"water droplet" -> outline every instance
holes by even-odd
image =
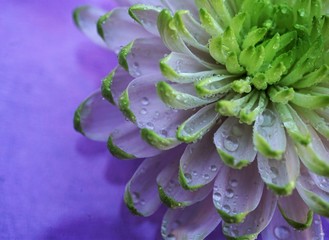
[[[167,137],[168,136],[168,132],[164,129],[161,130],[161,134],[163,137]]]
[[[145,106],[149,105],[149,101],[147,97],[143,97],[141,100],[141,104],[144,106]]]
[[[142,206],[143,205],[144,206],[146,202],[145,201],[143,198],[140,202]]]
[[[275,167],[270,167],[271,172],[275,175],[276,178],[279,174],[279,172],[277,168]]]
[[[171,233],[167,235],[166,240],[176,240],[176,238],[174,234]]]
[[[213,172],[217,171],[217,166],[215,165],[211,165],[210,168],[211,171]]]
[[[184,173],[184,175],[186,179],[187,183],[191,183],[192,181],[192,175],[189,173]]]
[[[239,137],[241,137],[243,135],[243,131],[240,126],[241,125],[234,125],[231,130],[231,132],[234,136]]]
[[[267,109],[263,112],[262,117],[262,119],[260,120],[262,120],[260,125],[263,127],[270,127],[274,125],[275,116],[273,112],[271,110]]]
[[[199,175],[198,174],[197,171],[193,170],[195,171],[192,171],[192,175],[195,176]]]
[[[228,213],[231,211],[231,207],[229,205],[225,204],[223,207],[223,210]]]
[[[146,124],[147,128],[153,130],[154,128],[154,127],[153,123],[149,122],[147,123]]]
[[[203,177],[205,180],[209,180],[210,177],[209,174],[204,174]]]
[[[227,136],[224,140],[223,145],[224,143],[224,148],[229,151],[232,152],[236,151],[238,149],[239,145],[239,143],[237,137],[233,136]]]
[[[290,233],[290,231],[288,227],[284,226],[278,226],[274,228],[274,234],[277,239],[282,240],[289,239]]]
[[[213,199],[215,202],[219,202],[221,200],[222,196],[219,192],[215,192],[213,195]]]
[[[147,114],[147,110],[144,108],[143,107],[140,111],[140,114],[145,115]]]
[[[229,182],[232,187],[237,187],[238,185],[238,181],[235,179],[231,179],[230,182]]]
[[[134,204],[138,204],[140,200],[140,196],[139,193],[135,192],[133,192],[132,195],[132,200]]]
[[[226,189],[225,197],[226,196],[228,198],[233,198],[234,196],[234,191],[231,189],[230,188]]]

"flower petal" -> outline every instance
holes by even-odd
[[[140,129],[132,123],[127,120],[116,129],[112,132],[110,137],[108,141],[108,147],[111,153],[115,156],[122,159],[128,159],[139,158],[152,157],[160,154],[161,152],[160,150],[151,146],[142,140],[140,133]],[[126,140],[129,139],[129,141]]]
[[[241,223],[237,224],[233,224],[223,223],[223,232],[225,236],[235,239],[256,239],[259,233],[263,231],[270,222],[275,211],[277,204],[277,199],[275,195],[265,188],[260,202],[256,209],[246,217],[245,221]],[[267,239],[272,239],[270,238],[264,238]]]
[[[211,202],[211,197],[208,198],[189,207],[182,209],[168,209],[163,219],[161,230],[162,237],[165,239],[205,239],[217,226],[221,220],[214,208]]]
[[[194,191],[190,191],[183,189],[181,185],[179,184],[178,177],[179,161],[177,161],[172,164],[168,164],[160,173],[157,178],[158,188],[161,200],[169,207],[171,208],[184,207],[192,205],[204,199],[208,196],[212,189],[212,184],[209,184],[198,190]]]
[[[159,38],[154,37],[152,38],[139,38],[133,41],[126,46],[122,48],[119,54],[119,62],[122,67],[128,71],[129,71],[130,75],[136,78],[140,76],[159,72],[159,62],[161,58],[168,53],[168,49],[166,49]]]
[[[299,144],[296,145],[298,154],[301,160],[306,167],[311,171],[319,175],[329,177],[329,161],[328,140],[324,138],[321,139],[316,132],[312,127],[308,126],[308,129],[312,140],[310,144],[306,146],[303,146]]]
[[[179,179],[181,184],[185,189],[194,190],[204,186],[212,181],[223,166],[223,164],[216,151],[215,147],[209,143],[212,141],[213,134],[214,133],[210,132],[203,137],[199,142],[194,143],[187,146],[180,160],[179,175]]]
[[[298,193],[297,191],[293,191],[293,192],[290,196],[284,197],[278,199],[278,206],[283,218],[293,227],[296,229],[298,229],[302,230],[308,228],[312,224],[313,220],[313,213],[305,203]]]
[[[158,190],[157,186],[156,181],[157,176],[167,164],[178,159],[182,151],[175,149],[171,151],[153,158],[148,158],[143,161],[129,182],[127,183],[125,191],[125,196],[124,200],[129,209],[135,214],[145,216],[149,216],[153,214],[161,205],[161,201],[158,194]],[[170,157],[167,157],[169,153]]]
[[[121,8],[116,8],[102,16],[98,21],[97,26],[98,32],[105,42],[110,49],[117,53],[119,52],[121,48],[129,43],[133,40],[137,38],[142,38],[149,37],[152,35],[144,29],[131,18],[128,13],[128,8],[120,7]],[[125,31],[122,29],[129,29],[129,31]]]
[[[264,185],[258,174],[256,165],[253,164],[241,170],[238,170],[226,167],[222,167],[216,179],[214,184],[213,201],[216,208],[224,221],[230,223],[238,223],[244,221],[245,217],[256,208],[259,203],[262,196],[263,192]]]
[[[213,98],[202,98],[198,97],[195,91],[194,85],[190,84],[178,84],[172,83],[170,84],[164,81],[161,81],[156,84],[158,94],[162,101],[168,106],[175,109],[182,109],[184,110],[196,108],[213,102],[217,100],[217,97]]]
[[[160,61],[160,68],[163,75],[168,79],[173,82],[184,83],[191,83],[203,78],[212,76],[215,74],[225,74],[228,72],[224,69],[214,70],[210,70],[201,64],[194,58],[184,53],[172,52]]]
[[[160,36],[157,28],[157,19],[159,14],[161,10],[161,7],[158,7],[153,5],[137,4],[138,5],[134,5],[129,8],[129,13],[131,17],[144,27],[144,29],[156,36]],[[155,3],[150,3],[153,4]]]
[[[158,7],[164,7],[162,1],[163,0],[125,0],[129,2],[129,5],[142,4],[150,5]]]
[[[110,134],[124,119],[118,108],[117,108],[104,99],[100,91],[96,91],[80,104],[75,113],[74,118],[74,126],[75,130],[81,133],[87,137],[93,140],[98,141],[107,141]]]
[[[120,105],[121,109],[131,120],[136,122],[137,126],[140,128],[147,129],[142,131],[143,138],[152,145],[161,149],[167,149],[175,146],[180,143],[176,138],[176,131],[178,126],[191,115],[193,114],[194,110],[180,111],[169,108],[164,104],[158,96],[155,85],[157,82],[163,79],[162,75],[156,74],[142,76],[133,80],[129,85],[125,93],[126,97],[120,99]]]
[[[264,112],[258,115],[254,124],[253,136],[253,140],[254,144],[258,151],[263,155],[268,158],[281,159],[283,154],[286,149],[286,137],[284,129],[282,125],[279,117],[276,111],[271,108],[267,108]]]
[[[303,231],[297,231],[287,224],[287,222],[283,219],[278,210],[277,210],[274,215],[271,222],[268,226],[261,234],[262,238],[268,240],[266,239],[299,240],[324,240],[324,233],[322,228],[321,219],[318,215],[315,215],[311,226]]]
[[[83,6],[75,9],[73,15],[74,21],[78,28],[88,37],[93,41],[98,44],[105,47],[105,44],[103,40],[99,35],[97,31],[97,22],[100,17],[105,14],[105,11],[101,9],[89,6]]]
[[[213,69],[218,69],[219,65],[206,53],[199,50],[191,46],[187,46],[180,36],[177,30],[171,27],[170,27],[173,21],[173,18],[168,10],[165,9],[160,12],[158,19],[158,28],[161,38],[166,46],[173,52],[178,52],[187,54],[195,59],[208,68]]]
[[[263,180],[271,190],[273,190],[276,194],[281,195],[288,195],[292,192],[295,187],[297,179],[299,175],[300,162],[293,145],[290,139],[288,139],[288,143],[286,152],[285,152],[282,160],[271,159],[264,157],[260,154],[257,155],[258,165],[259,172]]]
[[[118,105],[119,103],[119,99],[122,93],[133,79],[126,70],[125,70],[120,66],[119,66],[113,70],[108,76],[103,79],[101,89],[103,97],[113,104]]]
[[[324,191],[329,193],[329,178],[327,177],[320,176],[310,172],[310,174],[313,180],[319,188],[323,190]]]
[[[214,142],[216,146],[218,152],[225,164],[231,167],[236,168],[241,168],[253,162],[256,156],[256,152],[254,149],[251,136],[252,136],[252,127],[246,124],[240,124],[238,119],[233,117],[226,119],[214,135]]]
[[[193,0],[182,1],[172,0],[163,0],[164,4],[174,13],[180,10],[187,10],[191,12],[197,19],[198,17],[198,10]]]
[[[303,199],[310,209],[317,213],[322,215],[323,216],[329,217],[329,193],[322,191],[314,182],[307,170],[308,169],[302,168],[301,176],[299,178],[296,187],[302,199]]]
[[[182,124],[178,127],[177,134],[177,138],[181,141],[188,143],[194,142],[203,137],[203,135],[207,133],[216,123],[220,116],[215,110],[214,112],[214,104],[209,104],[198,111],[189,118]]]

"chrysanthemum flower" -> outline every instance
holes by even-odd
[[[114,156],[124,159],[146,158],[127,185],[124,199],[129,209],[137,215],[148,216],[154,213],[162,202],[169,207],[162,221],[162,236],[166,239],[203,239],[221,223],[223,232],[229,239],[255,239],[260,232],[265,239],[323,239],[320,215],[329,218],[329,76],[329,19],[328,15],[329,1],[313,0],[180,0],[157,0],[147,1],[129,0],[130,7],[118,7],[107,13],[95,8],[85,7],[78,8],[74,15],[78,28],[97,41],[100,36],[108,47],[118,54],[119,65],[103,80],[101,89],[93,94],[80,105],[75,115],[75,128],[90,139],[108,141],[108,148]]]

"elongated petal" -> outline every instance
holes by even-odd
[[[182,209],[168,209],[163,219],[161,230],[162,237],[165,239],[203,239],[212,232],[221,221],[221,220],[213,206],[211,202],[211,196],[204,200],[189,207]]]
[[[244,222],[237,224],[231,224],[223,223],[223,234],[234,239],[256,239],[259,233],[263,231],[270,222],[271,221],[277,205],[277,197],[264,187],[264,191],[260,202],[256,209],[250,214],[246,218]]]
[[[257,159],[259,172],[263,180],[271,190],[273,190],[276,194],[283,195],[289,195],[294,190],[299,173],[300,163],[293,144],[292,144],[291,140],[288,140],[287,150],[284,154],[283,159],[279,160],[266,158],[259,154],[258,153]]]
[[[312,210],[317,213],[322,215],[323,216],[329,217],[329,193],[326,192],[322,190],[316,185],[308,172],[305,168],[302,168],[302,172],[301,175],[298,180],[297,185],[296,187],[301,197],[309,207]]]
[[[97,28],[97,22],[100,17],[105,14],[105,11],[101,9],[89,6],[83,6],[74,10],[73,16],[74,20],[75,23],[80,30],[88,37],[93,41],[98,44],[105,47],[105,44],[102,38],[98,35]]]
[[[235,168],[241,168],[253,162],[256,156],[256,152],[254,149],[251,136],[252,136],[252,127],[246,124],[240,124],[238,118],[229,118],[225,120],[225,121],[216,132],[214,135],[214,142],[216,146],[218,152],[225,164]]]
[[[230,223],[238,223],[243,221],[247,215],[254,210],[255,210],[259,203],[263,193],[264,184],[258,174],[256,164],[251,164],[253,165],[247,167],[242,170],[238,170],[226,167],[221,168],[215,181],[214,186],[213,197],[214,205],[224,221]]]
[[[138,24],[129,16],[128,12],[128,8],[121,7],[123,8],[116,8],[102,16],[98,21],[97,26],[99,35],[103,38],[109,48],[115,52],[118,53],[122,47],[126,45],[135,39],[139,38],[143,38],[151,36],[150,33],[143,29],[143,27]],[[123,31],[123,29],[129,29],[129,31]]]
[[[184,207],[192,205],[204,199],[208,196],[212,189],[212,184],[209,184],[200,189],[195,191],[191,191],[183,189],[178,180],[179,161],[176,161],[172,164],[168,164],[160,173],[157,178],[158,189],[162,202],[166,204],[167,206],[171,208]]]
[[[140,130],[137,126],[130,122],[131,121],[125,120],[117,129],[113,131],[108,141],[108,147],[111,153],[118,158],[127,159],[139,158],[152,157],[160,154],[161,152],[160,150],[151,146],[141,139]]]
[[[277,210],[274,215],[271,222],[268,226],[261,234],[262,238],[267,240],[268,239],[297,240],[324,240],[324,233],[322,228],[321,219],[318,215],[315,215],[312,223],[310,227],[302,231],[298,231],[289,226],[287,222],[280,216],[280,212]]]
[[[217,98],[210,98],[206,99],[198,97],[195,91],[194,85],[190,84],[173,84],[175,83],[170,84],[164,81],[162,81],[157,83],[157,91],[159,96],[164,103],[168,106],[175,109],[182,109],[184,110],[196,108],[216,101]]]
[[[152,145],[162,149],[165,149],[173,147],[177,145],[176,134],[177,127],[191,115],[193,114],[194,110],[183,111],[173,110],[165,105],[158,96],[155,85],[160,80],[164,78],[161,75],[153,74],[134,79],[129,85],[126,91],[127,95],[127,99],[120,99],[121,109],[131,120],[135,121],[139,128],[145,128],[146,130],[142,131],[143,138]],[[167,147],[165,141],[169,141]],[[130,116],[127,112],[132,114]]]
[[[318,187],[324,191],[329,193],[329,178],[327,177],[320,176],[313,173],[310,173],[311,176],[313,180],[316,184]]]
[[[124,119],[118,109],[114,106],[104,99],[100,91],[96,91],[80,104],[75,113],[74,118],[74,126],[75,130],[81,133],[87,137],[93,140],[100,141],[107,141],[110,134]]]
[[[171,52],[171,53],[160,61],[160,68],[162,73],[165,77],[171,81],[181,83],[190,83],[196,81],[205,77],[209,77],[215,74],[224,74],[228,72],[224,69],[214,70],[210,70],[201,64],[194,58],[187,54],[175,52]]]
[[[156,157],[145,159],[127,184],[125,190],[125,196],[124,200],[129,209],[135,214],[145,216],[149,216],[155,212],[159,207],[161,205],[161,201],[159,197],[158,192],[156,181],[157,176],[167,164],[169,164],[173,161],[178,160],[182,151],[175,149],[171,151]]]
[[[151,33],[156,36],[160,36],[157,27],[157,19],[159,14],[161,10],[161,7],[152,5],[138,4],[134,5],[129,8],[129,13],[131,17],[144,27],[144,29],[145,29]],[[155,4],[153,3],[152,3],[150,4]]]
[[[209,132],[198,142],[193,144],[189,144],[183,154],[180,160],[179,174],[180,180],[181,185],[185,188],[190,190],[197,189],[211,182],[216,176],[218,172],[223,167],[223,163],[218,155],[214,146],[208,143],[212,142],[213,132]]]
[[[308,127],[311,137],[312,141],[309,145],[305,146],[303,146],[299,144],[295,145],[297,146],[297,151],[300,158],[306,167],[311,171],[319,175],[329,177],[329,159],[328,142],[329,141],[324,138],[321,139],[312,127]]]
[[[168,53],[168,49],[166,49],[159,38],[154,37],[152,38],[141,38],[137,39],[130,43],[121,50],[119,54],[119,62],[122,67],[129,71],[130,75],[134,77],[138,77],[142,75],[145,75],[159,72],[159,63],[160,59],[162,59],[164,55]]]
[[[101,89],[103,97],[113,104],[118,105],[119,103],[119,99],[121,95],[128,85],[133,79],[126,70],[125,70],[120,66],[119,66],[113,70],[108,76],[103,79]]]
[[[284,129],[282,125],[279,117],[275,110],[271,108],[267,108],[264,112],[257,117],[254,125],[253,140],[255,146],[260,153],[266,157],[270,158],[281,159],[283,154],[286,149],[286,137]]]
[[[293,193],[289,196],[281,198],[278,199],[278,206],[281,213],[284,218],[288,223],[289,224],[296,229],[300,229],[302,230],[307,228],[312,224],[313,220],[313,213],[305,203],[297,191],[293,191]]]
[[[182,124],[178,127],[177,134],[177,138],[182,141],[188,143],[194,142],[203,137],[203,135],[207,133],[216,123],[220,116],[220,114],[215,111],[214,108],[214,104],[209,104],[198,111],[189,118]]]
[[[178,11],[179,10],[188,10],[194,15],[192,16],[198,17],[198,10],[193,0],[182,1],[170,0],[163,0],[164,4],[174,13]]]

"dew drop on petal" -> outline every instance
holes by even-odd
[[[133,192],[132,195],[132,199],[134,204],[138,204],[140,200],[140,196],[139,193],[135,192]]]
[[[149,105],[149,101],[147,97],[143,97],[141,100],[141,104],[144,106],[145,106]]]
[[[263,127],[270,127],[274,125],[275,116],[274,114],[271,110],[267,109],[263,112],[262,116],[261,125]]]
[[[210,168],[211,171],[213,172],[217,171],[217,166],[215,165],[211,165]]]
[[[228,198],[233,198],[234,196],[234,191],[231,189],[230,188],[226,189],[225,197],[226,196]]]
[[[191,183],[192,181],[192,175],[189,173],[184,173],[185,178],[187,182],[187,183]]]
[[[166,238],[166,240],[176,240],[176,239],[175,235],[171,234],[168,234]]]
[[[216,202],[220,202],[221,198],[222,200],[222,196],[219,192],[215,192],[213,195],[213,200]]]
[[[145,115],[147,114],[147,110],[144,108],[143,107],[140,111],[140,114]]]
[[[230,182],[229,182],[232,187],[237,187],[238,185],[238,181],[235,179],[231,179]]]
[[[210,178],[209,174],[204,174],[203,177],[206,181],[207,180]]]
[[[223,207],[223,210],[228,213],[231,211],[231,207],[229,205],[225,204]]]
[[[238,149],[239,145],[239,143],[237,137],[233,136],[227,136],[224,140],[223,145],[224,143],[224,148],[229,151],[232,152],[236,151]]]
[[[277,239],[282,240],[284,240],[289,239],[290,235],[290,231],[288,227],[284,226],[278,226],[274,228],[274,235]]]

